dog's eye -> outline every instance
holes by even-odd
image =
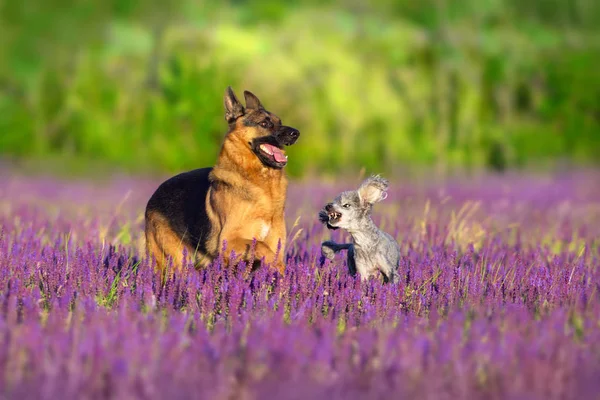
[[[270,121],[266,120],[265,120],[261,122],[260,121],[260,126],[262,126],[264,128],[270,128],[272,125]]]
[[[341,206],[346,209],[350,208],[350,204],[346,203]]]

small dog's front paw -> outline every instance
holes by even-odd
[[[335,243],[330,241],[327,241],[322,243],[321,247],[321,251],[322,255],[330,260],[333,260],[335,256],[335,252],[332,245],[335,245]]]
[[[335,252],[328,248],[324,247],[322,247],[321,252],[323,256],[330,260],[334,260],[335,256]]]

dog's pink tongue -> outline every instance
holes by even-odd
[[[287,158],[286,158],[284,153],[279,149],[273,146],[274,147],[271,147],[275,161],[278,162],[282,163],[287,161]]]

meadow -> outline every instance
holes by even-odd
[[[600,175],[593,171],[555,175],[489,175],[441,182],[392,179],[389,197],[375,208],[374,219],[401,244],[400,283],[386,285],[374,280],[364,283],[347,275],[343,254],[320,265],[319,244],[325,239],[343,240],[344,232],[328,232],[316,219],[317,210],[339,190],[357,185],[359,176],[342,182],[294,181],[290,188],[286,214],[288,226],[287,273],[283,276],[262,268],[249,279],[222,267],[220,260],[205,271],[186,270],[161,286],[143,252],[143,212],[145,203],[160,180],[123,177],[106,180],[65,180],[44,176],[29,176],[5,169],[0,178],[0,398],[159,398],[254,399],[270,397],[285,399],[423,398],[430,399],[595,399],[600,391],[600,185]]]
[[[600,2],[593,0],[374,0],[370,2],[350,0],[237,0],[213,2],[190,0],[24,0],[0,2],[0,399],[174,398],[181,399],[513,399],[600,399],[600,157]],[[143,211],[149,197],[164,176],[214,163],[226,131],[222,97],[227,86],[256,93],[266,108],[302,133],[296,145],[288,147],[287,270],[283,276],[263,267],[246,280],[243,265],[237,270],[225,268],[222,257],[203,272],[187,268],[162,285],[144,251]],[[365,171],[381,173],[392,183],[387,200],[375,207],[374,220],[401,244],[400,283],[363,282],[348,276],[344,253],[322,263],[319,244],[324,240],[347,240],[345,232],[327,230],[317,219],[317,211],[343,189],[355,188]]]

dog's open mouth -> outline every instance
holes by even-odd
[[[333,211],[331,211],[327,213],[329,220],[330,224],[331,222],[336,223],[341,219],[342,215],[343,214]]]
[[[277,147],[267,143],[262,143],[259,147],[260,152],[264,155],[277,163],[285,165],[287,164],[288,156],[282,150]]]
[[[341,213],[338,213],[334,211],[327,211],[323,209],[319,213],[319,219],[321,223],[326,224],[327,228],[333,230],[339,229],[338,228],[338,227],[331,224],[336,224],[340,221],[342,216]]]

